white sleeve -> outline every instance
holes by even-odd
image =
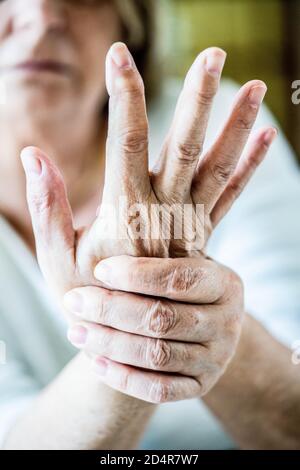
[[[300,173],[292,150],[281,131],[279,136],[273,145],[266,159],[234,206],[215,231],[209,244],[209,254],[238,272],[244,281],[246,310],[261,321],[276,338],[291,346],[292,342],[300,338]],[[215,107],[219,111],[213,114],[209,139],[213,138],[215,131],[224,119],[237,90],[236,86],[230,83],[225,83]],[[260,113],[255,128],[271,124],[278,125],[269,111],[264,106]]]

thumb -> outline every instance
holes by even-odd
[[[55,291],[61,295],[69,286],[64,286],[62,275],[66,279],[63,272],[65,268],[74,270],[75,232],[73,227],[72,212],[68,201],[65,187],[62,176],[57,168],[49,158],[40,150],[34,147],[27,147],[21,153],[21,159],[26,175],[26,186],[27,200],[35,238],[37,254],[40,267],[47,281],[54,287]]]

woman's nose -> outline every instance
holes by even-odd
[[[18,0],[16,3],[16,8],[13,23],[13,29],[17,30],[26,28],[41,29],[57,31],[64,29],[66,25],[66,18],[65,9],[63,3],[56,0],[29,0],[25,3],[24,0]]]

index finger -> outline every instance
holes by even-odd
[[[128,256],[116,256],[101,261],[96,267],[94,273],[96,278],[103,283],[109,288],[116,290],[166,298],[178,301],[201,304],[209,304],[218,301],[223,295],[225,291],[225,268],[217,265],[212,260],[201,258],[184,258],[172,259],[150,258],[136,258]]]
[[[64,306],[79,319],[87,322],[109,327],[113,329],[149,338],[164,339],[193,343],[206,343],[214,339],[220,331],[220,325],[224,316],[224,305],[196,305],[145,296],[124,292],[110,290],[94,286],[84,286],[67,292],[64,297]]]

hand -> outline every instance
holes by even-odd
[[[109,256],[125,254],[136,256],[173,257],[193,254],[193,250],[185,240],[145,239],[133,239],[130,220],[125,220],[126,239],[112,239],[109,235],[104,239],[100,236],[104,226],[109,225],[109,219],[102,209],[108,203],[118,206],[119,196],[126,196],[130,203],[143,203],[148,213],[152,204],[188,203],[205,205],[205,243],[213,227],[225,214],[265,154],[276,133],[273,128],[261,129],[254,139],[247,154],[239,160],[266,90],[264,83],[257,81],[248,82],[239,92],[228,120],[223,130],[210,150],[200,158],[211,104],[218,87],[225,56],[222,50],[215,48],[208,49],[199,55],[187,75],[182,93],[179,99],[173,123],[165,141],[158,163],[151,174],[148,168],[148,131],[143,82],[126,47],[118,42],[110,50],[107,56],[107,86],[110,97],[109,126],[107,144],[107,158],[105,184],[100,214],[91,226],[75,230],[63,180],[57,168],[41,150],[29,147],[21,155],[27,178],[27,197],[33,225],[39,263],[47,282],[61,300],[65,292],[77,286],[94,285],[103,286],[94,279],[93,271],[98,261]]]
[[[148,402],[159,403],[203,396],[210,390],[224,372],[235,351],[240,333],[243,314],[243,291],[241,281],[237,275],[225,267],[205,258],[153,259],[122,256],[107,259],[97,265],[95,272],[97,278],[112,290],[95,287],[82,287],[69,292],[65,297],[65,305],[78,317],[78,323],[69,330],[69,340],[93,358],[94,369],[104,383],[117,390]]]

